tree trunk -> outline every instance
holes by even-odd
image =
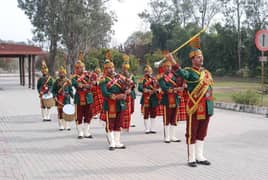
[[[57,51],[57,41],[55,37],[51,37],[49,51],[49,60],[48,65],[50,74],[53,76],[55,76],[55,59]]]

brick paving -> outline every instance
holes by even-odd
[[[16,85],[17,80],[13,77],[0,77],[0,179],[35,179],[80,179],[117,180],[178,179],[197,179],[201,180],[236,179],[268,179],[268,119],[260,115],[248,114],[216,109],[215,114],[211,120],[205,147],[206,156],[212,163],[210,167],[199,166],[195,168],[188,167],[186,163],[187,159],[184,132],[185,134],[185,122],[180,123],[178,127],[178,136],[184,142],[167,144],[163,143],[163,132],[161,117],[157,124],[158,133],[154,135],[144,135],[143,130],[143,122],[139,112],[139,96],[136,102],[136,112],[133,118],[136,127],[122,134],[122,142],[127,146],[127,150],[108,151],[103,125],[97,120],[92,120],[91,129],[94,139],[86,139],[78,140],[76,137],[75,124],[72,122],[72,130],[60,132],[57,128],[56,112],[54,108],[51,122],[42,122],[40,115],[39,104],[36,91]]]

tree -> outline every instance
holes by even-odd
[[[124,48],[122,50],[127,54],[132,54],[139,58],[143,58],[144,55],[151,49],[152,37],[153,37],[152,32],[148,31],[149,32],[144,32],[138,31],[136,32],[135,32],[131,35],[128,38],[124,44]]]
[[[33,1],[25,0],[18,0],[18,5],[25,13],[29,18],[35,29],[34,30],[35,40],[37,41],[41,41],[48,40],[49,42],[49,64],[48,64],[51,74],[54,75],[55,69],[55,59],[57,52],[57,46],[60,39],[61,29],[61,25],[60,14],[61,10],[60,1],[46,0],[38,1],[40,0],[31,0]]]
[[[139,13],[139,17],[143,19],[146,22],[152,24],[165,24],[171,21],[172,19],[172,10],[171,12],[172,6],[170,5],[170,1],[160,0],[151,0],[149,3],[150,10],[149,11],[145,9],[143,12]]]
[[[214,17],[217,14],[221,11],[222,5],[222,1],[218,0],[190,0],[192,1],[193,9],[192,7],[193,11],[192,12],[195,19],[199,24],[202,28],[203,28],[210,25],[211,21]]]
[[[232,26],[237,33],[237,43],[236,41],[237,47],[237,56],[238,66],[238,70],[241,69],[241,63],[242,65],[241,58],[241,49],[242,45],[241,32],[241,27],[243,19],[243,16],[245,12],[244,9],[245,0],[222,0],[224,9],[225,9],[223,13],[225,17],[226,25],[228,26]]]
[[[61,0],[56,1],[52,0],[41,0],[43,1],[35,0],[30,1],[28,0],[18,0],[20,9],[23,9],[30,19],[35,29],[35,40],[42,41],[46,40],[50,41],[49,48],[50,55],[49,62],[49,67],[53,75],[55,71],[55,57],[57,53],[57,47],[59,40],[64,48],[65,46],[67,50],[67,68],[69,74],[73,68],[74,63],[78,56],[78,54],[81,50],[84,54],[92,47],[105,47],[110,39],[111,26],[112,26],[114,19],[112,13],[108,13],[103,3],[108,2],[104,0]]]

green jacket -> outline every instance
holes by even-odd
[[[52,90],[54,98],[55,97],[57,97],[59,95],[64,95],[64,100],[63,104],[69,104],[71,103],[70,98],[74,96],[73,93],[72,85],[66,85],[63,89],[62,87],[65,81],[68,81],[68,79],[63,79],[63,80],[59,78],[57,79],[56,80],[53,85],[53,90]]]
[[[153,107],[157,107],[159,105],[157,95],[156,93],[155,93],[151,95],[149,99],[149,106],[155,108]],[[145,88],[148,89],[152,90],[152,87],[148,86],[145,85],[145,84],[147,80],[144,78],[143,78],[139,81],[138,86],[138,91],[144,93],[143,92]],[[142,104],[143,106],[144,102],[144,96],[142,93],[141,101],[140,99],[140,104]]]
[[[200,80],[200,73],[201,71],[205,71],[205,69],[202,69],[199,71],[189,67],[187,67],[183,69],[179,69],[176,71],[176,75],[178,75],[182,77],[186,80],[187,86],[187,90],[190,94],[192,92],[195,87],[199,84]],[[214,110],[213,105],[212,88],[212,86],[210,85],[206,94],[205,93],[206,103],[207,114],[209,115],[213,115]]]
[[[37,82],[37,90],[40,95],[41,91],[45,94],[45,93],[50,92],[52,93],[53,81],[52,77],[50,76],[46,77],[48,76],[43,76],[39,78]],[[46,86],[45,84],[46,82]]]
[[[76,92],[74,98],[74,104],[80,104],[79,90],[80,91],[85,91],[86,93],[86,104],[92,104],[93,102],[93,94],[89,91],[91,90],[85,90],[84,88],[80,88],[78,85],[78,77],[80,76],[76,75],[72,78],[72,85],[76,90]]]
[[[104,96],[103,109],[106,111],[110,110],[109,109],[108,99],[112,97],[111,96],[112,94],[116,94],[125,93],[115,84],[110,87],[107,87],[107,85],[112,79],[111,77],[105,76],[106,77],[102,77],[102,79],[100,81],[100,87],[102,92],[103,98]],[[126,101],[124,100],[116,100],[116,112],[119,112],[126,109]]]
[[[163,74],[159,79],[159,84],[161,88],[164,93],[162,97],[162,99],[161,104],[166,105],[168,105],[168,91],[171,89],[176,87],[176,85],[174,85],[170,82],[165,80],[165,74]],[[177,107],[179,106],[179,96],[176,92],[175,95],[176,108]],[[176,78],[175,74],[172,73],[173,75],[171,79],[172,81],[176,83]]]

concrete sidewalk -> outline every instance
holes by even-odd
[[[145,135],[142,128],[144,128],[139,106],[139,96],[136,102],[136,112],[133,119],[137,127],[131,128],[129,133],[123,133],[122,141],[128,148],[124,150],[108,151],[104,128],[98,120],[92,120],[91,131],[95,139],[87,139],[77,140],[74,122],[71,131],[58,132],[55,107],[52,122],[42,122],[40,114],[37,92],[15,84],[17,80],[4,78],[4,80],[0,78],[0,110],[0,179],[85,179],[123,180],[152,179],[156,180],[165,179],[197,179],[201,180],[230,179],[268,179],[268,140],[268,120],[262,116],[215,109],[215,115],[211,120],[205,147],[206,154],[212,165],[208,167],[200,166],[192,169],[186,165],[187,160],[185,138],[185,122],[180,123],[178,129],[178,137],[184,141],[180,143],[173,143],[167,144],[163,143],[162,119],[160,117],[157,126],[158,133],[154,135]]]

